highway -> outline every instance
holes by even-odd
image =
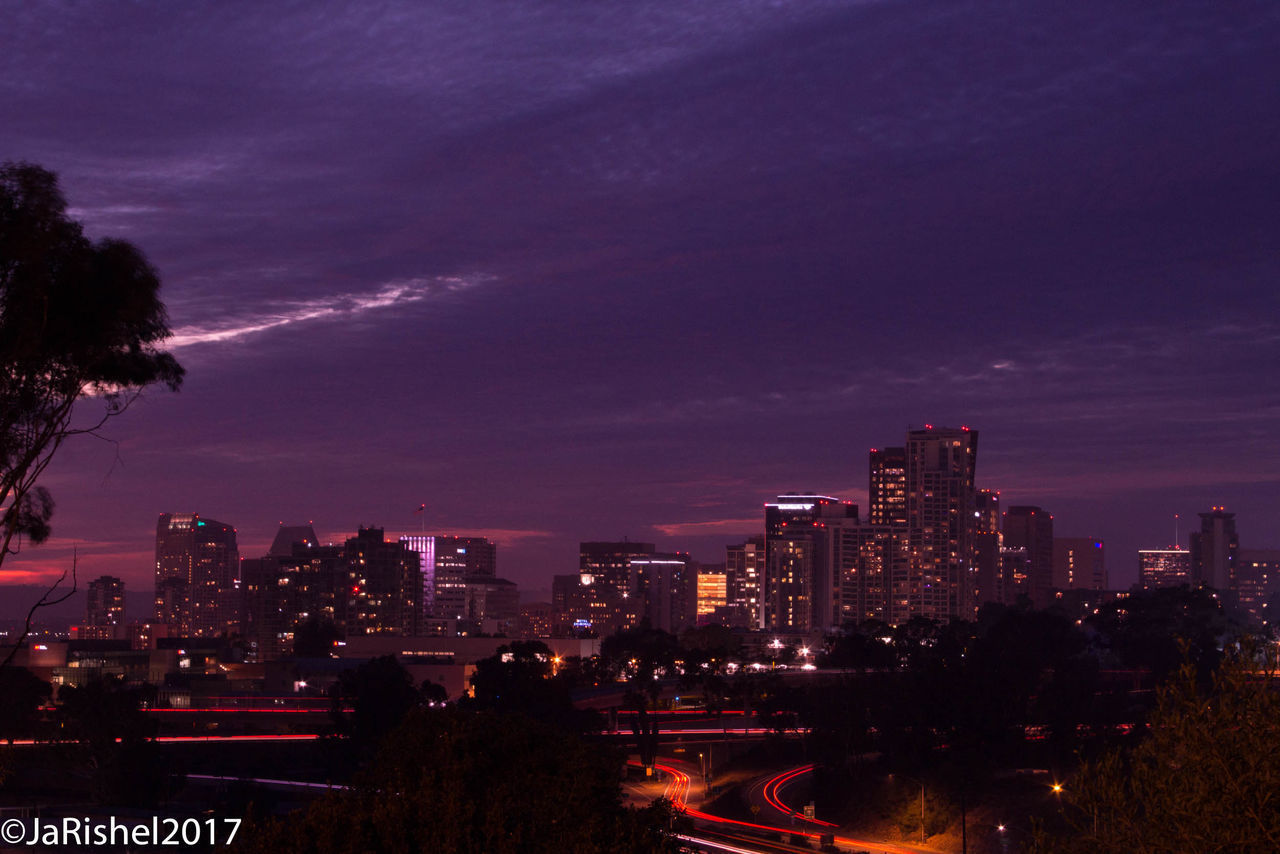
[[[832,832],[826,828],[836,827],[824,822],[825,827],[810,826],[813,830],[737,820],[717,816],[698,809],[690,802],[691,786],[691,774],[679,767],[675,760],[660,760],[654,766],[669,778],[663,793],[677,810],[693,820],[699,831],[712,834],[718,842],[731,846],[719,850],[762,852],[785,851],[789,852],[812,851],[811,847],[804,848],[777,841],[761,838],[750,831],[781,835],[782,840],[792,835],[801,835],[816,842]],[[938,854],[937,850],[926,847],[894,844],[883,841],[834,835],[834,843],[842,848],[872,852],[876,854]],[[803,769],[791,769],[766,780],[766,784],[781,780],[771,788],[774,794],[800,774],[793,773]],[[803,766],[804,772],[811,771],[813,766]],[[781,811],[785,813],[790,810],[782,803]],[[688,841],[695,842],[696,837],[690,837]]]

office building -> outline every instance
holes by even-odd
[[[267,554],[260,558],[244,560],[241,565],[243,598],[241,630],[250,660],[266,661],[294,654],[293,642],[298,625],[309,620],[333,624],[341,635],[346,633],[346,613],[350,594],[349,571],[343,546],[320,544],[311,526],[281,526]]]
[[[1238,553],[1238,560],[1236,568],[1236,603],[1239,609],[1254,626],[1270,626],[1280,619],[1273,612],[1280,608],[1280,550],[1268,549],[1241,549]]]
[[[726,547],[727,603],[726,607],[734,616],[730,619],[729,624],[755,629],[763,628],[762,583],[765,573],[766,557],[765,538],[761,536],[747,538],[742,544],[731,544]]]
[[[580,543],[579,570],[584,585],[604,584],[610,586],[619,596],[629,597],[637,588],[637,578],[630,559],[634,556],[654,555],[657,547],[651,543],[624,542],[593,541]]]
[[[906,447],[890,447],[882,449],[870,449],[869,509],[868,520],[872,525],[899,525],[904,526],[908,525]]]
[[[486,574],[476,574],[463,577],[464,608],[462,618],[465,630],[469,633],[482,632],[488,634],[516,635],[519,631],[520,607],[518,587],[514,582]]]
[[[839,587],[841,580],[831,548],[831,539],[825,528],[846,522],[857,524],[858,506],[833,497],[806,493],[791,493],[779,496],[776,502],[765,505],[765,531],[766,563],[764,600],[764,628],[770,631],[789,633],[809,633],[829,630],[839,625]]]
[[[76,627],[76,639],[86,639],[111,640],[125,637],[125,608],[124,583],[117,577],[104,575],[89,582],[87,592],[86,614],[83,625]]]
[[[1105,545],[1101,538],[1073,538],[1055,537],[1053,541],[1052,586],[1057,591],[1080,589],[1103,590],[1108,588],[1105,562]]]
[[[467,619],[468,608],[468,578],[496,578],[496,543],[482,537],[465,537],[445,535],[412,535],[400,537],[400,541],[418,555],[419,595],[420,611],[423,617],[439,619]]]
[[[227,524],[193,514],[166,514],[160,515],[157,525],[155,583],[156,621],[168,624],[177,636],[215,637],[237,629],[239,621],[239,559],[235,529]]]
[[[1012,604],[1016,595],[1013,590],[1011,579],[1006,578],[1001,553],[1004,544],[1000,524],[1001,516],[1000,512],[999,493],[984,489],[975,494],[974,570],[975,576],[975,599],[979,606],[986,603]]]
[[[1164,549],[1155,549],[1139,550],[1139,585],[1145,590],[1167,587],[1173,587],[1190,583],[1191,575],[1191,551],[1175,546]]]
[[[385,540],[383,528],[359,527],[357,535],[345,541],[344,554],[347,570],[344,624],[347,635],[390,634],[409,636],[416,634],[423,619],[421,609],[422,583],[419,555],[403,542]]]
[[[832,556],[838,581],[833,622],[834,627],[859,624],[869,619],[893,623],[906,621],[910,615],[909,588],[909,536],[906,526],[894,524],[873,524],[846,517],[820,527],[818,531],[826,533],[827,543],[825,548]]]
[[[699,567],[696,578],[696,616],[698,625],[706,625],[716,622],[714,616],[718,609],[724,609],[729,603],[728,586],[728,575],[723,565]]]
[[[1027,582],[1025,591],[1036,608],[1045,608],[1052,602],[1054,589],[1053,554],[1054,540],[1052,515],[1037,506],[1010,506],[1003,516],[1002,532],[1005,548],[1025,548],[1027,557]]]
[[[641,618],[641,604],[637,597],[621,594],[613,585],[589,572],[569,575],[555,575],[552,584],[552,604],[559,617],[557,622],[563,622],[572,634],[592,634],[604,638],[618,631],[636,626]]]
[[[1001,583],[1005,597],[1003,601],[1007,604],[1019,604],[1024,596],[1030,604],[1029,584],[1030,561],[1027,548],[1023,546],[1012,547],[1005,545],[1000,547],[1001,575]]]
[[[636,579],[636,587],[633,596],[640,604],[641,620],[647,620],[651,627],[675,634],[696,623],[696,570],[689,555],[681,553],[656,553],[629,556],[630,571]]]
[[[125,607],[125,587],[123,581],[116,577],[105,575],[89,582],[87,593],[86,625],[98,627],[124,625],[126,616]]]
[[[1228,512],[1222,507],[1214,507],[1208,512],[1199,514],[1201,521],[1200,531],[1191,533],[1191,584],[1198,586],[1205,586],[1224,592],[1233,589],[1239,545],[1235,524],[1235,514]]]
[[[957,617],[972,619],[977,609],[977,579],[974,561],[976,521],[975,516],[975,480],[978,432],[967,428],[937,428],[927,424],[924,429],[908,431],[906,449],[907,518],[910,546],[910,563],[905,592],[910,615],[942,620]]]
[[[563,620],[563,616],[551,602],[530,602],[519,605],[519,635],[523,638],[539,638],[562,637],[569,635],[568,627]]]

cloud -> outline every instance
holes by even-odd
[[[665,536],[673,537],[717,535],[737,535],[762,529],[763,523],[763,514],[754,517],[711,520],[696,522],[685,522],[656,524],[652,527]]]
[[[481,276],[443,276],[392,281],[371,293],[346,293],[310,300],[287,303],[275,310],[238,318],[212,326],[194,325],[177,328],[168,342],[169,348],[176,349],[204,344],[231,342],[281,327],[314,321],[355,317],[371,311],[407,305],[472,288],[488,279]]]
[[[0,587],[27,585],[50,585],[63,574],[63,570],[56,568],[48,568],[46,569],[7,569],[0,573]]]

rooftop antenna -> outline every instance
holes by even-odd
[[[1179,530],[1179,524],[1180,518],[1179,514],[1175,514],[1175,533],[1174,544],[1175,548],[1180,547]]]

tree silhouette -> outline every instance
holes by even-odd
[[[168,787],[170,768],[165,765],[152,739],[158,730],[158,723],[141,709],[143,702],[154,702],[155,688],[149,685],[131,686],[114,677],[103,677],[78,686],[65,686],[59,691],[61,735],[79,744],[73,773],[87,774],[95,799],[106,804],[152,805],[162,798]]]
[[[1248,652],[1230,653],[1205,690],[1196,663],[1190,656],[1175,678],[1163,687],[1145,739],[1132,751],[1115,750],[1086,765],[1064,788],[1064,827],[1051,834],[1042,832],[1031,848],[1040,854],[1118,854],[1122,852],[1239,852],[1280,850],[1280,811],[1276,797],[1280,789],[1280,696],[1267,684],[1276,676],[1274,660],[1261,668]]]
[[[622,756],[605,746],[590,744],[558,728],[518,715],[448,709],[415,709],[387,739],[376,761],[369,766],[352,791],[336,793],[314,803],[305,814],[244,832],[241,851],[284,852],[414,852],[431,851],[486,854],[593,854],[599,852],[659,854],[676,850],[676,841],[665,832],[672,818],[666,805],[635,811],[621,806]]]
[[[0,564],[26,540],[36,545],[50,537],[54,503],[49,491],[36,484],[65,440],[78,434],[94,433],[126,408],[144,387],[159,382],[176,391],[185,372],[173,357],[157,348],[170,333],[155,271],[136,247],[124,241],[107,239],[94,243],[84,236],[80,224],[70,219],[55,174],[32,164],[0,164]],[[84,424],[72,424],[75,404],[85,398],[98,398],[102,408]]]

